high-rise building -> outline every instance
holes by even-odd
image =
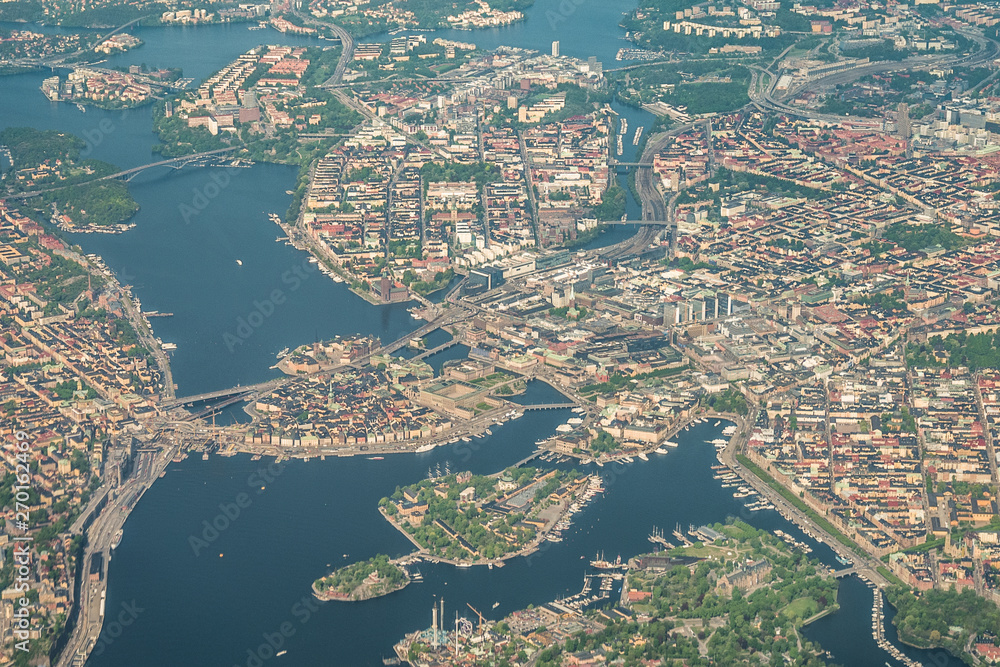
[[[551,45],[551,55],[554,57],[558,57],[560,54],[560,41],[553,41]]]
[[[908,110],[908,105],[905,103],[900,103],[897,108],[897,133],[900,139],[908,140],[911,135],[911,128]]]

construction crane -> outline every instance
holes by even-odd
[[[477,610],[469,603],[466,605],[478,616],[479,620],[479,633],[481,636],[484,632],[484,618],[482,614]]]

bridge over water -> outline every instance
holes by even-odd
[[[206,161],[215,156],[243,149],[241,145],[167,159],[124,170],[97,178],[91,180],[34,191],[9,195],[8,199],[24,199],[29,198],[75,185],[80,185],[114,179],[130,180],[143,171],[158,167],[169,167],[176,170],[182,169],[188,166],[196,166],[201,165]]]

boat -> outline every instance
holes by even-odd
[[[80,103],[76,103],[76,108],[83,113],[86,113],[86,107]]]
[[[384,456],[370,456],[372,457],[368,457],[368,461],[369,460],[377,461],[384,460]]]
[[[284,349],[280,351],[277,355],[277,359],[281,359],[288,355],[290,351],[288,347],[285,347]]]
[[[238,259],[236,259],[236,263],[240,266],[244,265],[243,264],[242,260]]]
[[[429,443],[417,448],[416,451],[418,453],[422,453],[430,451],[436,446],[434,443]]]
[[[460,563],[456,563],[456,567],[465,569],[466,568],[470,568],[472,564],[465,562],[458,562]]]
[[[603,559],[603,554],[599,557],[595,556],[594,560],[590,561],[590,565],[595,568],[607,570],[608,569],[617,569],[622,566],[620,554],[614,563]]]
[[[664,441],[664,445],[668,447],[677,447],[679,443],[672,441]]]
[[[716,428],[721,422],[721,420],[717,421],[716,421],[714,425]]]
[[[667,450],[663,447],[659,447],[654,450],[656,454],[666,454]]]
[[[279,657],[287,653],[287,650],[282,650],[275,654],[276,657]]]
[[[110,546],[112,550],[116,549],[120,545],[122,538],[123,534],[123,530],[119,529],[115,534],[111,543]]]
[[[644,461],[649,461],[648,456],[644,453],[638,453],[637,455],[640,460]]]
[[[492,606],[493,609],[496,609],[500,604],[499,602],[495,602]]]

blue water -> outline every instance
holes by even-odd
[[[327,603],[307,616],[310,582],[333,567],[381,552],[397,555],[410,551],[409,543],[377,515],[377,499],[417,479],[437,464],[487,473],[519,461],[571,414],[564,410],[530,414],[494,429],[494,436],[421,454],[388,456],[385,460],[347,459],[288,463],[273,479],[260,483],[269,463],[241,457],[179,462],[144,497],[126,523],[124,539],[112,560],[108,596],[109,614],[131,600],[143,611],[120,638],[104,637],[105,649],[88,664],[110,667],[247,664],[249,654],[286,621],[295,632],[283,640],[284,665],[377,665],[403,633],[429,625],[431,599],[443,595],[448,616],[468,602],[482,610],[501,602],[493,617],[579,590],[588,559],[597,551],[628,556],[649,550],[646,534],[653,528],[721,521],[732,514],[770,531],[778,527],[802,538],[801,533],[773,512],[748,513],[711,475],[717,429],[704,424],[679,437],[682,446],[650,461],[599,469],[609,491],[579,515],[563,542],[494,570],[424,566],[425,582],[388,597],[354,605]],[[281,232],[264,214],[286,210],[295,170],[271,164],[244,170],[161,171],[145,174],[129,186],[141,207],[134,231],[119,236],[83,235],[72,238],[87,252],[98,252],[149,309],[175,313],[153,321],[158,337],[178,345],[171,364],[182,395],[266,379],[278,350],[337,334],[370,333],[389,341],[419,326],[402,305],[371,307],[322,275],[312,272],[304,254],[274,240]],[[37,89],[45,72],[0,78],[0,128],[19,125],[73,132],[88,141],[87,155],[129,168],[154,160],[150,108],[113,112],[49,103]],[[486,48],[505,43],[547,51],[552,40],[559,39],[562,53],[578,57],[597,56],[609,67],[622,40],[617,18],[635,3],[563,2],[538,0],[524,24],[478,33],[443,31],[437,35],[475,42]],[[238,26],[137,28],[146,44],[135,52],[113,58],[110,63],[184,67],[185,75],[201,79],[259,42],[308,44],[314,41]],[[882,666],[889,658],[873,644],[868,627],[871,597],[849,579],[841,590],[841,612],[818,622],[807,631],[846,664]],[[197,556],[189,540],[242,492],[253,502]],[[520,402],[560,401],[558,391],[534,382]],[[647,113],[615,105],[633,127],[653,121]],[[427,360],[435,366],[468,353],[458,345]],[[235,405],[220,415],[220,423],[246,418]],[[833,565],[830,549],[815,544],[817,557]],[[183,213],[200,195],[205,199],[196,216]],[[606,240],[632,233],[617,229],[600,237]],[[629,216],[638,215],[637,204],[629,199]],[[626,140],[626,158],[635,152]]]

